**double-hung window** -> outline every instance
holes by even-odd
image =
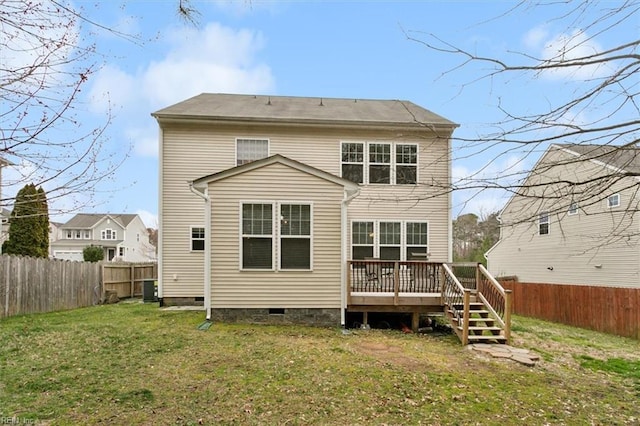
[[[242,269],[273,269],[273,204],[266,204],[257,203],[255,204],[242,204]]]
[[[396,184],[417,184],[417,145],[413,144],[397,144],[395,147],[396,154],[395,179]]]
[[[116,240],[117,238],[117,234],[116,230],[110,229],[105,229],[101,231],[101,239],[104,240]]]
[[[356,183],[364,183],[364,143],[343,143],[341,147],[341,157],[342,165],[341,167],[342,177]]]
[[[269,141],[266,139],[244,139],[238,138],[236,141],[236,165],[241,165],[264,158],[268,157],[269,153]]]
[[[357,260],[363,260],[368,257],[374,257],[374,222],[364,221],[360,222],[352,222],[352,259]]]
[[[387,260],[401,260],[401,222],[379,222],[379,242],[380,258]]]
[[[406,260],[412,260],[417,259],[424,260],[428,251],[428,226],[426,222],[406,222]]]
[[[391,184],[391,145],[387,143],[370,143],[368,147],[369,151],[369,183],[374,184]]]
[[[299,269],[308,270],[311,266],[311,206],[308,204],[281,204],[280,209],[280,269]]]
[[[242,203],[242,230],[241,269],[246,270],[256,269],[261,270],[310,270],[312,263],[312,209],[311,204],[305,203]],[[275,211],[280,221],[274,221]]]
[[[545,235],[549,234],[549,227],[550,223],[549,216],[548,212],[541,212],[539,215],[538,223],[539,229],[539,235]]]
[[[200,226],[191,226],[190,231],[190,235],[191,251],[204,251],[205,247],[205,228]]]

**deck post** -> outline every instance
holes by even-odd
[[[511,322],[512,297],[512,291],[505,288],[505,302],[504,321],[505,325],[504,326],[504,334],[507,344],[510,344]]]
[[[441,305],[445,306],[445,271],[443,265],[441,264],[439,268],[439,274],[441,301]]]
[[[464,306],[463,308],[462,341],[463,346],[468,344],[469,329],[470,309],[470,298],[471,292],[469,289],[465,289],[464,294],[463,300]]]
[[[412,313],[412,331],[417,334],[419,327],[420,312],[415,311],[413,312]]]
[[[394,262],[394,306],[398,306],[399,302],[399,298],[398,300],[399,294],[399,284],[400,280],[399,267],[399,262],[395,261],[397,262]]]

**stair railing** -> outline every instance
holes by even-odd
[[[470,306],[471,290],[464,287],[455,276],[449,265],[443,263],[443,289],[442,293],[443,297],[443,301],[446,307],[450,311],[452,316],[457,320],[457,324],[462,327],[462,333],[461,340],[463,345],[468,345]],[[462,305],[462,311],[458,308]]]
[[[511,321],[511,317],[512,295],[511,290],[505,290],[486,269],[482,264],[478,264],[479,278],[477,282],[478,290],[477,296],[485,305],[492,315],[500,324],[504,331],[504,336],[508,344],[510,343]]]

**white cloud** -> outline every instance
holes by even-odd
[[[135,78],[116,67],[107,65],[98,72],[89,93],[91,110],[92,112],[101,113],[106,113],[113,106],[122,107],[130,102],[135,97]]]
[[[529,49],[533,51],[533,55],[551,64],[566,63],[579,58],[584,58],[603,51],[602,46],[591,36],[584,31],[577,29],[569,33],[550,34],[545,24],[532,29],[525,34],[523,42]],[[607,71],[605,64],[594,64],[596,65],[560,67],[544,71],[541,75],[550,79],[572,79],[581,80],[599,77],[605,75]]]
[[[140,216],[141,219],[147,228],[158,228],[159,224],[157,215],[145,210],[137,210],[135,213]]]

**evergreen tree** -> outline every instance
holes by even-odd
[[[44,258],[48,257],[49,235],[48,205],[45,192],[42,188],[37,188],[32,184],[27,184],[17,194],[13,210],[10,217],[9,238],[3,245],[3,253]]]

